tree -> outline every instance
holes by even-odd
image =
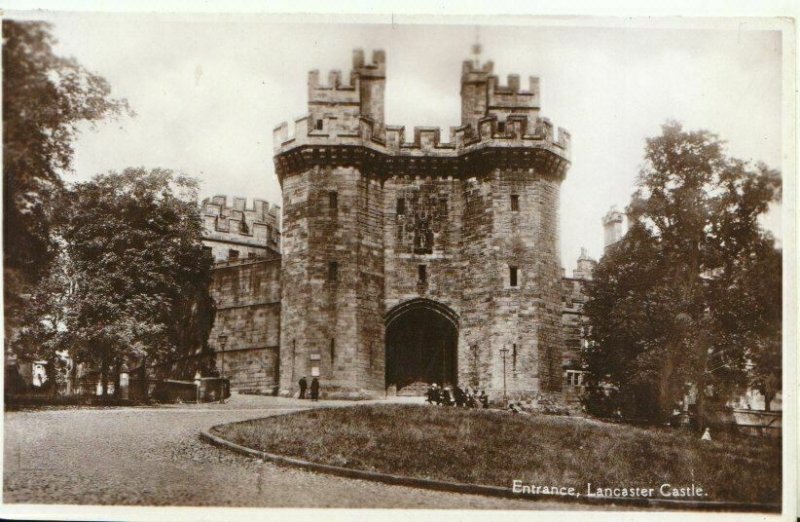
[[[111,365],[145,357],[154,362],[193,355],[208,350],[207,339],[213,323],[213,302],[209,293],[212,263],[211,255],[204,250],[201,240],[202,228],[197,201],[197,183],[192,179],[161,169],[149,171],[139,168],[97,176],[89,182],[77,183],[66,191],[60,206],[58,231],[63,238],[75,275],[75,283],[64,341],[79,359],[100,368],[105,396]]]
[[[33,288],[26,301],[26,306],[20,313],[20,325],[15,332],[14,343],[16,355],[29,360],[35,359],[48,360],[58,359],[57,352],[70,349],[65,343],[64,336],[75,288],[75,281],[72,266],[66,253],[62,248],[56,258],[50,265],[50,269]]]
[[[637,189],[627,210],[630,229],[624,238],[612,247],[601,260],[587,289],[589,299],[584,309],[591,325],[590,348],[584,356],[592,385],[607,384],[617,390],[618,407],[631,416],[662,420],[691,388],[696,391],[698,418],[703,425],[705,403],[711,393],[722,400],[750,382],[759,371],[763,382],[776,383],[769,375],[780,374],[780,255],[771,236],[761,228],[757,220],[780,196],[780,174],[762,164],[754,165],[726,156],[723,143],[709,131],[684,131],[679,123],[667,122],[661,135],[647,140],[644,164],[637,179]]]
[[[724,294],[724,298],[712,296],[719,301],[717,315],[727,344],[737,343],[745,347],[747,385],[761,393],[765,400],[765,409],[769,412],[771,401],[782,388],[782,320],[782,267],[781,252],[768,243],[757,244],[758,252],[743,260],[739,268],[726,280],[720,280],[714,289],[716,294]]]
[[[26,298],[32,288],[49,270],[49,264],[57,254],[57,246],[51,235],[52,204],[63,187],[61,174],[70,169],[73,152],[73,143],[82,122],[94,122],[126,112],[132,115],[126,101],[110,98],[110,88],[106,80],[88,71],[73,59],[56,56],[53,52],[54,41],[48,25],[40,22],[27,22],[4,20],[3,25],[3,228],[5,321],[6,339],[13,338],[13,329],[20,325],[20,312],[27,307]]]

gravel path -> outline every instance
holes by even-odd
[[[291,399],[234,395],[227,404],[168,406],[149,408],[84,408],[5,413],[5,429],[3,501],[7,503],[135,505],[239,506],[260,507],[312,507],[550,509],[582,509],[576,505],[504,499],[431,491],[331,476],[265,463],[211,446],[199,440],[198,432],[217,424],[273,415],[310,406],[308,402]],[[320,407],[351,404],[322,400]]]

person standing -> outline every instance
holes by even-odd
[[[485,391],[486,390],[481,390],[480,393],[479,398],[478,398],[480,403],[484,409],[488,408],[489,404],[488,396]]]
[[[307,386],[307,381],[305,376],[303,376],[299,381],[300,393],[299,398],[301,399],[305,399],[305,397]]]
[[[453,397],[456,407],[463,407],[465,403],[465,396],[463,392],[460,387],[457,385],[453,387]]]
[[[319,381],[317,377],[315,377],[312,379],[310,391],[312,401],[318,401],[319,397],[319,392],[320,386]]]

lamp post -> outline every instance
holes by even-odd
[[[506,357],[509,351],[509,349],[505,346],[499,351],[502,355],[503,363],[503,394],[504,408],[508,407],[507,401],[508,403],[506,380]]]
[[[445,362],[446,354],[446,348],[445,343],[446,342],[442,341],[442,360],[441,358],[442,364],[442,387],[443,389],[446,383],[446,360]]]
[[[225,354],[225,349],[228,338],[226,334],[220,334],[218,337],[218,342],[221,349],[221,368],[220,391],[220,404],[225,404],[224,396],[225,388],[224,390],[225,368],[224,364]]]

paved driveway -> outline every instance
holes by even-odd
[[[234,395],[227,404],[189,405],[146,408],[68,409],[5,413],[4,483],[3,500],[8,503],[65,504],[300,507],[374,507],[532,509],[574,509],[578,506],[485,497],[423,490],[319,474],[262,462],[211,446],[198,439],[198,431],[217,424],[267,416],[308,407],[309,402],[293,399]],[[354,404],[322,400],[318,406]]]

